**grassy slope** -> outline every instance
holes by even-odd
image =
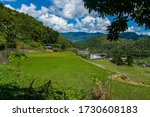
[[[29,53],[27,54],[29,58],[21,62],[21,71],[22,71],[27,74],[31,74],[37,77],[36,81],[37,82],[33,85],[38,86],[46,82],[50,79],[53,81],[60,81],[66,83],[66,85],[69,85],[76,88],[82,88],[86,90],[88,90],[92,87],[92,83],[91,79],[95,73],[101,80],[102,78],[106,79],[108,75],[110,75],[113,73],[108,71],[90,64],[82,60],[78,57],[69,52],[65,52],[63,53]],[[128,84],[121,83],[116,81],[109,81],[111,87],[112,99],[150,99],[150,88],[146,87],[140,87]],[[4,84],[16,81],[21,85],[26,86],[24,87],[29,86],[33,78],[31,77],[26,78],[18,79],[12,74],[14,73],[8,72],[5,68],[4,70],[5,67],[0,66],[0,76],[4,77],[0,77],[0,84]],[[8,64],[15,67],[15,63],[11,63]]]
[[[106,77],[112,73],[106,70],[102,69],[101,69],[90,64],[84,61],[83,61],[78,57],[69,52],[59,52],[57,53],[29,53],[27,54],[28,58],[27,60],[22,61],[21,66],[21,71],[25,72],[26,73],[31,74],[37,77],[37,84],[35,85],[39,85],[42,83],[40,82],[45,82],[51,79],[53,81],[58,81],[63,82],[67,84],[75,87],[87,89],[90,87],[91,87],[92,80],[91,79],[95,74],[101,78],[108,78]],[[14,63],[9,63],[12,65],[14,65]]]
[[[128,75],[130,79],[131,79],[137,82],[146,81],[150,81],[150,68],[146,68],[137,66],[138,65],[133,65],[133,67],[127,66],[123,66],[125,65],[119,66],[114,64],[108,61],[100,59],[96,60],[93,60],[91,61],[97,64],[99,64],[105,68],[111,71],[116,72],[120,72]]]

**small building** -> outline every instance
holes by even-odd
[[[104,58],[99,54],[91,54],[90,57],[90,59],[97,59]]]
[[[111,58],[105,54],[90,54],[90,59],[102,59],[111,60],[113,58]]]
[[[150,63],[146,63],[148,64],[144,64],[143,67],[150,67]]]
[[[49,44],[45,44],[44,48],[47,49],[52,49],[52,46]]]

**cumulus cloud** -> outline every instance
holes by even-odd
[[[90,33],[99,32],[106,33],[107,26],[111,24],[110,23],[109,19],[105,18],[106,19],[101,18],[96,15],[90,15],[86,9],[84,7],[82,3],[82,0],[75,0],[77,1],[71,0],[54,0],[54,1],[53,5],[48,8],[47,8],[43,6],[40,7],[42,8],[37,10],[37,7],[33,4],[32,3],[28,6],[24,4],[22,4],[21,8],[17,9],[16,10],[23,13],[28,14],[31,16],[44,23],[44,25],[48,26],[60,32],[92,32]],[[15,9],[9,5],[6,5],[8,8]],[[73,22],[71,21],[70,20],[70,19],[74,21]]]
[[[59,15],[60,15],[65,18],[68,19],[74,19],[75,17],[80,18],[82,18],[90,14],[89,13],[88,11],[84,6],[84,4],[82,0],[53,0],[53,9],[57,9],[55,10],[59,11]],[[97,14],[96,12],[92,12],[90,15],[94,16],[92,15],[97,15]],[[53,10],[52,11],[54,14]]]
[[[39,20],[44,22],[45,25],[49,26],[58,31],[62,32],[66,31],[64,32],[68,32],[72,30],[74,26],[74,24],[70,23],[69,25],[67,21],[68,20],[63,19],[65,18],[59,17],[53,14],[47,14],[49,13],[46,14],[39,17]]]
[[[150,36],[150,32],[137,32],[138,35],[146,35]]]
[[[135,27],[133,26],[132,26],[128,27],[129,28],[125,31],[128,32],[135,32]]]
[[[131,27],[127,27],[129,28],[125,31],[128,32],[133,32],[139,35],[149,35],[150,37],[150,32],[148,31],[146,31],[144,32],[141,27],[133,26],[129,26]]]
[[[92,32],[90,33],[99,32],[106,33],[107,26],[111,25],[110,24],[110,23],[109,19],[105,18],[105,19],[98,17],[86,16],[88,17],[86,17],[82,19],[81,18],[81,22],[79,19],[76,19],[77,24],[76,22],[76,28],[80,30],[78,31],[87,32]]]
[[[27,14],[29,14],[31,16],[36,18],[42,16],[40,15],[46,14],[49,10],[49,9],[43,6],[42,5],[40,10],[36,10],[36,6],[35,5],[31,3],[29,6],[28,6],[24,4],[23,3],[20,9],[17,9],[17,11]]]
[[[7,4],[4,6],[13,10],[15,10],[11,5]]]

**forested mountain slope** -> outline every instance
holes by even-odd
[[[9,47],[11,47],[15,48],[17,44],[18,41],[23,43],[34,42],[33,46],[34,45],[36,41],[37,42],[44,44],[45,43],[55,44],[59,44],[61,47],[70,46],[71,46],[71,43],[64,39],[59,35],[59,32],[53,30],[53,29],[43,25],[43,23],[26,14],[21,13],[10,9],[3,6],[3,4],[0,4],[0,44],[1,42],[0,46],[5,45],[5,44]]]

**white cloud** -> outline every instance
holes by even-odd
[[[4,6],[13,10],[15,10],[11,5],[7,4]]]
[[[47,12],[47,14],[40,16],[39,19],[40,21],[44,22],[44,24],[51,27],[55,30],[59,31],[60,32],[66,32],[73,31],[74,25],[75,24],[70,23],[69,25],[67,21],[68,20],[63,19],[65,18],[59,17],[53,14],[48,14]]]
[[[81,20],[80,22],[79,19],[76,19],[77,25],[76,23],[76,28],[80,30],[78,31],[89,32],[94,33],[95,32],[99,32],[106,33],[107,26],[111,25],[110,24],[110,22],[106,17],[105,19],[97,17],[88,16],[82,19]]]
[[[149,35],[150,37],[150,32],[146,31],[145,32],[141,30],[143,29],[140,27],[135,26],[131,26],[127,28],[129,29],[126,30],[126,32],[133,32],[139,35]]]
[[[31,3],[30,6],[28,6],[24,4],[23,3],[20,9],[17,9],[18,11],[23,13],[28,14],[31,16],[36,18],[39,17],[44,14],[48,13],[49,9],[43,6],[42,5],[40,10],[36,10],[36,6],[35,5]]]
[[[95,16],[89,15],[87,11],[83,13],[79,10],[76,5],[78,4],[78,7],[82,7],[81,8],[81,9],[86,10],[82,5],[80,6],[81,2],[81,0],[75,0],[77,1],[70,0],[70,3],[69,0],[61,0],[63,1],[58,0],[54,0],[55,7],[54,5],[48,8],[42,6],[40,10],[39,8],[37,11],[37,7],[33,4],[32,3],[28,6],[24,4],[22,4],[21,8],[16,10],[23,13],[28,14],[33,17],[43,22],[44,24],[45,25],[50,27],[60,32],[80,32],[78,31],[85,32],[101,32],[106,33],[107,26],[110,25],[110,21],[106,18],[105,19]],[[69,23],[69,19],[75,20],[74,21],[74,23]],[[8,7],[12,9],[15,9],[9,5],[5,5]],[[54,9],[56,8],[56,7],[59,8],[61,9]],[[75,5],[71,4],[74,3]],[[68,12],[67,10],[68,7]],[[78,12],[80,11],[80,13]],[[66,3],[68,4],[65,4]]]
[[[132,26],[128,27],[129,28],[125,31],[128,32],[135,32],[135,27],[133,26]]]
[[[53,5],[52,7],[58,11],[59,11],[59,15],[67,19],[74,19],[76,17],[78,18],[82,18],[90,14],[89,13],[88,11],[84,6],[84,4],[82,0],[53,0]],[[96,15],[98,14],[94,12],[93,11],[90,15]],[[53,10],[52,13],[54,13]]]
[[[138,35],[146,35],[150,36],[150,32],[137,32]]]

